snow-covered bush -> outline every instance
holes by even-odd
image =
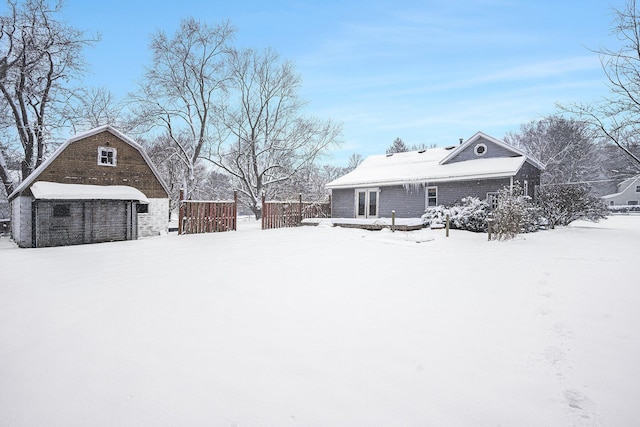
[[[596,222],[600,219],[606,218],[609,213],[607,206],[600,198],[591,193],[589,185],[579,184],[573,185],[553,185],[545,186],[539,190],[536,200],[542,214],[547,220],[552,229],[557,225],[563,226],[579,219],[583,219]]]
[[[447,208],[441,205],[433,207],[427,208],[425,212],[421,217],[423,223],[425,227],[431,227],[435,228],[439,226],[444,226],[446,222],[446,216],[448,212]]]
[[[487,202],[474,197],[464,197],[460,203],[456,204],[449,209],[450,213],[450,222],[452,228],[476,232],[485,232],[487,229],[487,216],[490,212],[490,208]]]
[[[489,206],[486,202],[474,197],[465,197],[460,202],[448,207],[440,206],[428,208],[422,218],[424,225],[433,227],[445,225],[446,221],[446,216],[449,215],[450,228],[470,231],[475,232],[483,232],[487,230],[487,224],[486,219],[489,212]]]
[[[517,234],[537,231],[539,229],[540,218],[539,209],[532,204],[530,197],[524,195],[521,187],[516,183],[512,188],[506,187],[498,192],[498,205],[492,213],[493,221],[493,231],[497,239],[509,239],[514,238]]]

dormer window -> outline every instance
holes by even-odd
[[[476,155],[477,156],[481,156],[485,155],[487,150],[487,146],[485,144],[481,143],[475,146],[474,151]]]
[[[97,161],[98,165],[105,166],[117,166],[117,151],[115,148],[107,147],[98,147],[98,156]]]

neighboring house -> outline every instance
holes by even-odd
[[[606,204],[612,206],[616,206],[627,205],[631,206],[640,204],[640,175],[638,175],[627,179],[618,184],[616,193],[603,196],[602,197]]]
[[[128,240],[160,234],[167,231],[168,223],[169,200],[168,191],[158,172],[141,146],[131,139],[110,126],[103,126],[75,136],[64,143],[43,163],[17,187],[9,197],[11,208],[11,233],[14,240],[20,247],[41,247]]]
[[[390,217],[393,210],[398,218],[420,217],[428,206],[450,205],[468,196],[474,196],[494,204],[497,199],[497,192],[505,187],[513,186],[517,180],[527,195],[532,197],[540,183],[540,175],[545,165],[508,144],[479,132],[466,141],[457,146],[386,155],[375,155],[369,157],[353,171],[327,184],[327,188],[331,190],[332,214],[333,218],[367,218]]]

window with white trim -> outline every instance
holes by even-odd
[[[477,156],[481,156],[485,155],[487,151],[487,147],[485,144],[481,143],[477,144],[476,144],[474,148],[474,152]]]
[[[433,207],[437,206],[437,189],[436,185],[431,187],[427,187],[426,192],[426,206],[429,207]]]
[[[636,192],[640,193],[640,185],[637,185],[636,188]]]
[[[371,188],[369,189],[356,189],[356,217],[361,218],[376,218],[378,215],[378,198],[379,189],[375,188]]]
[[[105,166],[117,166],[117,152],[116,148],[108,147],[98,147],[98,156],[97,161],[98,165]]]
[[[498,192],[488,192],[486,196],[486,200],[489,205],[491,209],[496,209],[498,206]]]

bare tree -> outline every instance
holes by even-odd
[[[20,143],[22,178],[27,177],[44,159],[48,142],[59,121],[58,103],[63,104],[70,94],[69,83],[83,71],[82,48],[98,39],[87,39],[83,33],[54,18],[61,9],[61,2],[50,9],[47,0],[25,0],[22,4],[15,0],[8,0],[8,13],[0,18],[0,83],[2,120],[1,124],[8,139],[13,137]],[[13,190],[14,184],[7,167],[7,151],[16,149],[7,141],[0,145],[0,176],[8,194]]]
[[[636,171],[640,171],[640,158],[635,148],[637,144],[636,136],[640,130],[640,52],[640,14],[637,8],[636,0],[628,0],[623,9],[614,9],[615,19],[612,32],[621,43],[617,50],[604,48],[594,51],[599,54],[610,91],[610,95],[594,103],[563,106],[564,110],[576,114],[596,129],[602,138],[622,150],[636,165]]]
[[[518,133],[511,132],[506,135],[505,142],[522,149],[545,164],[546,168],[542,176],[542,184],[551,184],[572,183],[598,179],[601,173],[598,167],[598,147],[593,137],[593,133],[585,123],[559,116],[548,116],[539,120],[535,120],[522,125]]]
[[[123,109],[122,103],[116,100],[110,90],[104,86],[97,88],[83,88],[78,90],[73,97],[74,102],[70,102],[64,111],[65,117],[71,128],[73,133],[89,130],[104,125],[111,125],[126,133],[130,130],[122,113]]]
[[[356,168],[364,161],[364,159],[362,155],[357,153],[353,153],[349,158],[347,167],[348,171],[354,170]]]
[[[213,27],[189,17],[182,21],[179,29],[173,37],[169,37],[165,32],[159,31],[152,38],[150,46],[153,56],[152,65],[146,70],[139,92],[131,96],[134,113],[137,117],[137,128],[143,133],[158,129],[170,140],[174,155],[182,161],[188,172],[187,192],[191,190],[197,164],[202,152],[211,141],[212,136],[217,138],[219,134],[215,125],[216,110],[223,100],[229,77],[227,68],[228,60],[228,44],[235,32],[227,21]]]
[[[179,202],[180,189],[184,189],[191,173],[193,177],[190,186],[190,198],[199,200],[222,199],[232,199],[233,192],[229,177],[214,170],[210,170],[209,165],[201,162],[196,164],[191,171],[176,150],[172,139],[165,133],[150,141],[142,140],[141,142],[169,189],[170,203],[170,214],[177,209]]]
[[[250,49],[233,53],[231,62],[233,81],[232,92],[220,115],[221,133],[218,144],[208,153],[208,160],[232,176],[239,191],[256,217],[261,218],[261,197],[263,192],[269,193],[281,183],[291,179],[300,171],[311,164],[331,146],[336,143],[342,128],[332,122],[302,116],[302,109],[306,103],[297,96],[301,81],[291,62],[281,61],[277,53],[268,49],[261,53]]]

